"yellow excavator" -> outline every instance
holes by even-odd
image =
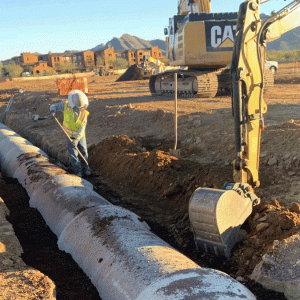
[[[180,0],[178,7],[178,14],[169,19],[169,26],[165,29],[167,52],[167,57],[170,61],[170,66],[180,66],[181,70],[176,70],[177,75],[177,86],[179,97],[198,97],[202,98],[213,97],[219,92],[227,92],[231,91],[230,67],[237,23],[237,12],[215,13],[211,13],[210,0]],[[151,76],[149,82],[149,88],[152,95],[170,95],[174,93],[174,71],[170,70],[163,73]],[[265,87],[272,87],[274,82],[274,76],[271,71],[265,70]]]
[[[255,194],[255,189],[260,185],[259,176],[259,164],[261,133],[264,127],[264,115],[268,109],[263,97],[263,91],[265,83],[264,76],[265,48],[267,42],[277,39],[284,33],[300,25],[300,0],[295,0],[277,13],[273,13],[271,17],[263,22],[260,16],[260,4],[267,1],[249,0],[242,3],[239,8],[234,46],[231,65],[232,93],[232,100],[235,129],[236,157],[233,163],[233,175],[234,183],[226,183],[222,189],[199,188],[195,191],[190,200],[189,207],[189,217],[194,234],[194,238],[197,248],[218,255],[229,257],[233,246],[237,241],[239,229],[252,212],[252,206],[259,204],[260,200]]]
[[[156,74],[161,73],[165,71],[165,64],[161,61],[150,56],[146,54],[143,57],[142,67],[144,67],[147,71],[148,69],[151,74]]]

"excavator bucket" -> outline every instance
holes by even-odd
[[[246,197],[234,190],[227,190],[204,188],[198,188],[191,197],[189,205],[189,217],[194,233],[194,237],[197,250],[203,250],[206,252],[211,252],[218,256],[230,257],[232,249],[238,239],[238,234],[241,226],[252,212],[252,208],[253,204],[250,198]]]

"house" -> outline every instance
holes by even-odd
[[[23,52],[25,53],[21,53],[20,58],[21,56],[21,61],[22,65],[26,66],[27,65],[33,65],[38,62],[39,58],[38,59],[38,55],[32,54],[28,52]]]
[[[153,47],[144,49],[142,49],[136,50],[136,62],[137,64],[141,64],[143,62],[143,58],[146,54],[147,55],[156,59],[161,59],[163,58],[161,49],[160,49],[156,46]]]
[[[37,54],[28,52],[24,52],[17,56],[2,62],[4,66],[12,62],[14,62],[22,66],[26,69],[26,67],[33,67],[33,74],[46,74],[54,72],[58,72],[64,70],[63,65],[66,64],[70,64],[70,69],[74,69],[81,72],[94,70],[96,66],[109,65],[118,58],[123,58],[128,62],[129,66],[142,63],[144,55],[147,54],[155,59],[159,59],[163,58],[162,54],[162,50],[161,51],[157,46],[145,49],[137,49],[121,50],[115,51],[113,47],[94,52],[89,50],[79,52],[73,51],[67,51],[63,53],[53,53],[50,51],[46,54]]]
[[[136,60],[136,52],[137,50],[133,48],[132,48],[128,50],[126,50],[124,51],[125,57],[128,62],[129,67],[130,66],[133,65],[137,63]]]
[[[48,65],[47,61],[40,61],[36,63],[35,63],[33,67],[33,75],[38,75],[36,74],[43,75],[54,74],[55,72],[55,71],[52,67],[48,66]]]
[[[117,59],[116,54],[114,50],[114,47],[110,47],[110,48],[105,49],[95,52],[96,61],[96,65],[98,66],[103,65],[109,65],[111,61],[113,61]]]
[[[84,71],[92,71],[95,67],[95,56],[93,51],[89,50],[81,52],[78,53],[81,55],[84,69],[86,70]],[[73,62],[74,64],[74,61]]]
[[[46,57],[46,58],[48,65],[56,70],[60,70],[61,69],[61,65],[65,62],[72,62],[72,54],[70,53],[53,53],[50,51]]]
[[[96,61],[96,65],[108,65],[110,61],[114,61],[118,58],[123,58],[128,61],[129,66],[136,64],[140,64],[143,62],[143,58],[146,53],[147,55],[152,57],[156,59],[161,59],[163,58],[162,54],[162,50],[160,49],[156,46],[153,47],[145,49],[134,49],[134,48],[127,50],[119,50],[115,51],[113,46],[109,48],[95,52]]]

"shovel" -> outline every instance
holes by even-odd
[[[4,113],[2,118],[0,122],[4,124],[5,122],[6,116],[9,110],[13,100],[14,100],[14,96],[13,94],[10,98],[10,99]],[[22,94],[23,92],[23,91],[21,88],[19,91],[19,94]]]
[[[177,109],[177,74],[175,71],[174,75],[175,87],[174,85],[175,103],[175,127],[174,125],[175,142],[174,149],[169,149],[169,153],[174,156],[178,158],[180,158],[180,151],[181,150],[177,149],[178,136],[177,131],[178,126]]]
[[[72,140],[71,139],[63,127],[55,116],[54,117],[54,118],[57,123],[60,127],[70,142],[71,144],[72,142]],[[79,150],[77,146],[74,147],[87,166],[89,166],[87,161]]]

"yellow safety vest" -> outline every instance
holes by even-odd
[[[75,123],[74,119],[73,110],[69,105],[69,103],[70,102],[66,101],[64,111],[64,115],[63,126],[66,131],[71,138],[76,138],[77,134],[83,123],[87,118],[89,114],[89,112],[84,108],[81,109],[77,119]],[[84,137],[85,135],[85,131],[83,135]]]

